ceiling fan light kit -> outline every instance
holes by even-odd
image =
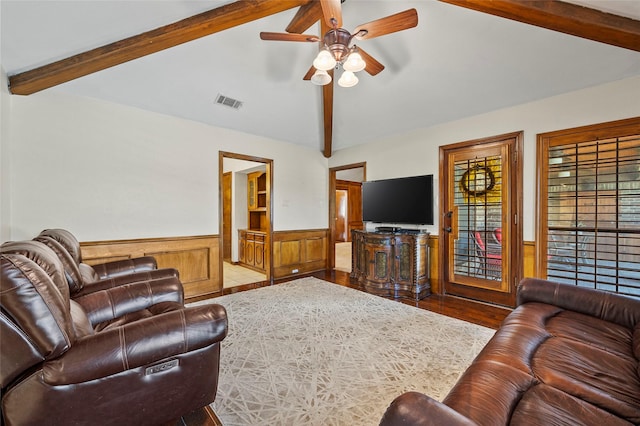
[[[324,85],[329,84],[332,80],[331,76],[325,70],[321,70],[317,69],[311,78],[311,82],[316,85]]]
[[[327,71],[335,67],[337,62],[333,55],[328,50],[322,49],[318,54],[314,60],[313,65],[316,70]]]
[[[342,87],[350,87],[355,86],[358,82],[359,80],[353,72],[349,71],[344,71],[341,77],[338,81],[338,84]]]
[[[343,70],[353,72],[358,72],[364,70],[366,66],[366,62],[365,62],[360,54],[354,46],[354,52],[350,53],[346,60],[343,64]]]
[[[342,0],[316,0],[301,7],[287,28],[287,33],[260,32],[260,39],[265,40],[321,43],[320,51],[313,62],[313,66],[308,70],[303,79],[309,80],[316,85],[327,85],[333,81],[332,75],[329,71],[340,66],[344,69],[338,83],[341,87],[351,87],[357,84],[359,80],[354,73],[364,70],[373,77],[383,70],[384,66],[365,51],[351,44],[354,39],[365,40],[416,27],[418,23],[417,9],[410,9],[357,26],[352,34],[342,27]],[[322,90],[324,110],[324,156],[331,157],[331,150],[333,105],[333,86]],[[301,33],[313,23],[321,19],[325,20],[320,28],[328,29],[323,37]]]
[[[358,52],[355,46],[349,49],[346,45],[338,48],[334,46],[326,46],[326,48],[322,49],[314,60],[313,65],[316,71],[311,79],[312,84],[321,85],[329,84],[333,79],[325,72],[342,64],[344,71],[338,83],[341,87],[351,87],[358,83],[358,79],[354,73],[365,69],[366,63]]]

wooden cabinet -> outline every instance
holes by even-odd
[[[250,230],[259,230],[266,231],[268,223],[267,222],[267,176],[265,172],[255,172],[247,175],[248,209],[248,226]]]
[[[267,213],[268,193],[267,176],[266,172],[259,171],[247,174],[247,192],[248,218],[247,229],[242,229],[238,230],[238,259],[240,264],[255,270],[265,273],[267,266],[265,245],[267,239],[266,237],[269,226]]]
[[[266,233],[258,231],[243,230],[239,230],[238,238],[239,242],[239,261],[242,265],[261,272],[265,272],[265,241]]]
[[[418,300],[430,295],[428,233],[383,233],[352,230],[352,270],[351,277],[358,280],[359,284],[370,293],[397,298],[404,297]]]

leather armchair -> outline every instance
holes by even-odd
[[[49,229],[41,232],[34,240],[44,243],[54,251],[62,263],[67,281],[71,291],[72,298],[97,291],[139,281],[146,281],[170,277],[179,278],[179,272],[173,268],[158,269],[155,259],[149,256],[106,263],[99,265],[91,266],[82,262],[81,252],[79,242],[69,231],[61,229]]]
[[[148,283],[133,283],[84,295],[74,300],[69,297],[69,288],[60,270],[61,264],[52,250],[42,243],[31,241],[4,244],[0,252],[0,382],[2,389],[2,416],[4,425],[46,424],[55,425],[131,424],[154,425],[166,423],[214,401],[217,389],[220,343],[227,334],[226,312],[222,306],[213,304],[187,308],[183,307],[181,286],[177,279],[167,278]]]
[[[77,239],[70,231],[63,229],[45,229],[37,237],[49,237],[54,239],[61,243],[69,253],[78,266],[83,277],[86,282],[91,282],[106,278],[111,278],[136,272],[153,270],[157,268],[157,261],[151,256],[145,256],[137,258],[110,262],[94,265],[90,265],[83,263],[80,245]]]

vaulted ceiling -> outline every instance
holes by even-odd
[[[414,7],[420,20],[415,28],[357,43],[386,67],[374,77],[361,71],[359,84],[351,88],[334,87],[331,98],[333,122],[327,147],[322,88],[303,80],[319,48],[313,43],[260,41],[260,31],[283,32],[306,0],[197,1],[185,0],[100,1],[2,0],[0,7],[0,63],[10,77],[12,93],[35,96],[46,90],[91,97],[310,147],[326,153],[389,136],[612,81],[640,75],[640,2],[621,0],[574,0],[570,3],[548,2],[457,0],[434,1],[348,0],[342,4],[343,27],[351,31],[359,25]],[[215,103],[220,94],[243,102],[237,111]],[[320,25],[315,22],[305,33],[321,35]]]

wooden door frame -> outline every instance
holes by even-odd
[[[333,270],[335,267],[335,244],[336,242],[334,238],[336,214],[335,216],[336,200],[335,194],[336,188],[336,175],[338,171],[360,168],[363,168],[363,181],[366,180],[366,162],[359,163],[356,163],[329,168],[329,228],[328,237],[329,243],[327,249],[327,270]]]
[[[229,244],[229,248],[230,252],[229,261],[231,261],[231,256],[232,252],[231,241],[228,242],[224,240],[224,209],[225,205],[224,200],[224,188],[225,190],[224,180],[227,175],[230,177],[230,186],[229,191],[232,192],[233,190],[233,180],[231,172],[223,172],[221,184],[223,199],[222,205],[223,209],[222,208],[223,213],[222,227],[220,232],[222,236],[220,246],[222,247],[223,257],[223,261],[225,258],[225,244]],[[228,225],[231,227],[230,230],[232,229],[233,221],[233,217],[228,218],[230,222]],[[230,204],[233,205],[232,201]]]
[[[224,158],[248,161],[265,164],[267,175],[267,209],[266,216],[268,220],[265,246],[266,250],[265,259],[268,263],[269,267],[265,269],[267,281],[272,285],[274,281],[273,274],[273,264],[272,260],[273,246],[273,240],[272,236],[273,230],[273,160],[265,158],[230,152],[219,151],[219,188],[218,192],[219,216],[219,236],[220,240],[219,261],[219,274],[221,282],[221,288],[224,289],[223,262],[223,252],[222,248],[224,243],[222,234],[223,224],[223,194],[222,181],[224,170]]]
[[[438,242],[438,266],[439,290],[440,294],[446,294],[444,282],[447,276],[447,265],[446,261],[448,254],[446,247],[444,224],[449,197],[448,191],[449,183],[449,175],[445,169],[446,155],[451,151],[458,149],[470,149],[476,145],[480,150],[491,145],[497,144],[506,139],[514,139],[513,163],[509,168],[509,179],[515,191],[513,211],[509,213],[514,215],[511,224],[511,231],[509,256],[511,254],[511,274],[510,278],[511,284],[510,293],[501,301],[496,303],[508,305],[515,305],[515,293],[517,284],[524,274],[523,247],[523,164],[522,160],[523,154],[523,131],[509,133],[442,146],[439,149],[439,210],[440,218],[439,222],[440,228]]]

